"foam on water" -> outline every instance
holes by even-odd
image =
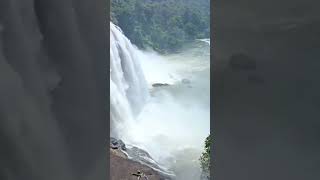
[[[111,47],[110,51],[111,55],[110,83],[111,89],[110,95],[111,103],[111,125],[112,136],[120,138],[124,140],[126,144],[133,145],[147,151],[162,170],[165,169],[166,173],[171,173],[170,169],[177,174],[176,179],[192,180],[196,180],[200,178],[200,167],[198,159],[203,149],[204,140],[210,131],[210,86],[209,75],[210,69],[209,50],[208,45],[198,48],[189,49],[176,54],[163,56],[151,51],[146,52],[138,49],[125,37],[119,28],[111,23],[110,25]],[[166,83],[170,86],[152,88],[152,83]],[[187,79],[187,83],[183,83],[183,79]]]

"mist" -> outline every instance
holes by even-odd
[[[125,141],[148,151],[153,158],[160,164],[172,171],[176,174],[176,179],[193,180],[200,179],[201,172],[199,159],[204,147],[204,141],[210,132],[210,72],[209,45],[205,42],[192,42],[175,54],[161,55],[153,51],[139,51],[139,60],[149,87],[150,97],[140,113],[132,124],[128,124],[127,131],[128,137]],[[155,82],[169,85],[158,87],[152,87]]]

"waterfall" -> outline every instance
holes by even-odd
[[[122,135],[122,133],[126,131],[126,124],[131,123],[141,110],[143,106],[146,102],[149,96],[147,84],[139,61],[139,51],[122,32],[120,28],[110,22],[110,100],[111,136],[118,137]]]
[[[210,67],[209,50],[210,39],[200,39],[206,43],[195,43],[186,45],[187,49],[183,49],[179,54],[161,55],[153,51],[146,51],[140,50],[130,42],[130,41],[122,32],[120,28],[110,22],[110,86],[111,136],[124,141],[127,148],[126,153],[129,158],[148,166],[158,172],[165,177],[173,178],[179,180],[194,180],[200,178],[201,170],[198,162],[203,146],[203,142],[209,132],[210,113],[209,109],[210,105],[209,98],[210,95],[209,78]],[[153,83],[159,83],[168,84],[168,86],[160,87],[152,87]],[[144,152],[148,152],[150,156],[146,156]],[[187,80],[186,84],[183,80]]]
[[[210,47],[210,39],[208,38],[204,39],[199,39],[197,40],[207,43]]]

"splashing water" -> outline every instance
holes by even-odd
[[[129,40],[124,36],[119,28],[112,23],[110,23],[110,98],[111,126],[111,136],[119,137],[125,133],[126,129],[126,123],[132,122],[134,118],[140,111],[144,104],[147,100],[148,96],[148,92],[146,82],[140,65],[138,60],[137,53],[137,48],[131,44]]]
[[[203,148],[204,140],[210,131],[210,68],[209,47],[207,42],[197,41],[196,46],[182,50],[179,54],[165,55],[160,55],[155,52],[147,52],[139,50],[134,46],[130,42],[123,34],[119,28],[111,23],[110,28],[111,42],[110,40],[111,67],[110,71],[111,77],[110,83],[111,115],[111,135],[122,139],[127,143],[141,148],[147,151],[160,166],[172,171],[177,175],[175,179],[194,180],[200,179],[200,175],[201,171],[198,159]],[[152,83],[165,83],[170,86],[158,87],[152,87]]]
[[[202,41],[208,43],[210,46],[210,39],[199,39],[197,40]]]

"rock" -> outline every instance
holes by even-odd
[[[162,169],[157,163],[150,155],[147,151],[134,146],[126,148],[125,143],[121,140],[111,137],[110,138],[110,154],[111,172],[113,172],[111,180],[112,179],[116,180],[121,179],[137,179],[137,177],[132,175],[132,173],[137,173],[137,171],[141,171],[142,173],[146,174],[149,180],[153,179],[158,180],[162,179],[165,180],[170,180],[175,175],[169,175],[173,172],[168,172]]]
[[[114,155],[114,151],[110,151],[110,172],[111,172],[110,176],[111,180],[118,180],[122,179],[129,180],[137,180],[137,176],[132,175],[138,172],[139,171],[146,175],[148,179],[149,180],[166,180],[171,179],[163,176],[156,171],[149,167],[138,162],[134,161],[130,159],[124,158],[115,154]]]
[[[165,86],[169,86],[169,84],[165,83],[155,83],[151,85],[154,87],[160,87]]]
[[[149,153],[144,150],[137,147],[132,147],[128,152],[128,154],[136,159],[138,159],[142,157],[146,157],[152,159],[152,158]]]
[[[123,141],[121,140],[117,140],[116,138],[110,137],[110,148],[115,149],[127,150],[126,149],[126,147]]]
[[[185,84],[190,84],[192,82],[188,79],[182,79],[181,82]]]
[[[127,151],[126,151],[129,157],[131,157],[130,159],[134,160],[134,161],[147,166],[148,167],[152,169],[157,169],[157,173],[162,177],[167,180],[172,178],[175,176],[172,171],[168,171],[159,166],[159,164],[152,158],[148,152],[140,148],[134,146],[132,147],[127,149]]]
[[[244,71],[251,70],[256,70],[256,60],[249,56],[242,53],[236,53],[231,56],[229,62],[229,66],[230,66],[232,70],[246,70]]]
[[[115,155],[123,158],[128,159],[127,153],[126,155],[123,151],[122,151],[118,149],[114,149],[110,148],[110,153],[114,154]]]

